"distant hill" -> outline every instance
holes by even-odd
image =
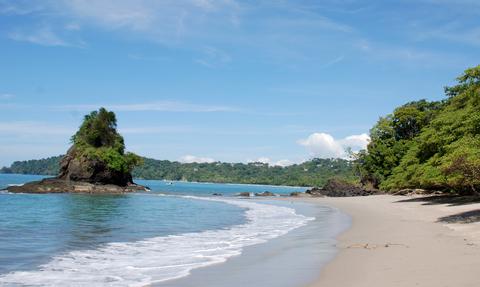
[[[144,158],[144,165],[137,167],[133,170],[133,178],[146,179],[183,180],[187,181],[206,182],[258,184],[302,186],[323,186],[327,180],[333,177],[340,177],[349,180],[356,180],[351,162],[343,159],[315,159],[299,164],[293,165],[286,167],[272,166],[262,163],[226,163],[222,162],[206,163],[182,163],[173,161]],[[35,174],[48,175],[57,175],[59,170],[59,163],[62,157],[61,155],[44,159],[23,161],[16,161],[11,166],[0,169],[1,173]]]

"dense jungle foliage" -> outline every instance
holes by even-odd
[[[463,75],[457,78],[458,84],[452,87],[445,88],[446,98],[441,101],[430,102],[423,100],[408,103],[394,110],[392,114],[382,117],[370,131],[371,141],[366,150],[357,154],[356,167],[362,182],[385,190],[392,191],[407,188],[418,188],[468,194],[477,194],[480,190],[480,65],[466,70]]]

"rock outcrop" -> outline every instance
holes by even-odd
[[[111,184],[98,184],[80,181],[64,180],[56,178],[49,178],[39,181],[31,182],[18,186],[11,186],[6,189],[10,192],[17,193],[78,193],[101,194],[116,194],[139,191],[144,191],[148,190],[144,186],[133,184],[134,183],[122,186]]]
[[[55,178],[50,178],[39,181],[27,183],[20,186],[13,186],[6,188],[10,192],[35,193],[62,193],[66,192],[85,193],[116,193],[131,192],[141,190],[147,190],[147,188],[133,183],[131,172],[134,166],[141,162],[141,158],[131,153],[125,153],[124,138],[116,131],[116,118],[114,113],[101,108],[99,111],[95,111],[86,116],[79,130],[72,138],[73,144],[61,161],[59,175]]]
[[[326,196],[329,197],[343,197],[362,196],[366,196],[375,194],[379,194],[377,190],[372,190],[366,189],[358,185],[347,182],[342,180],[336,179],[331,179],[321,188],[313,188],[304,192],[307,194],[318,197]]]
[[[86,157],[79,156],[75,146],[72,146],[60,162],[60,172],[57,179],[68,181],[77,181],[98,184],[111,184],[121,186],[125,186],[133,184],[132,175],[128,172],[117,171],[108,167],[105,162],[97,159],[90,159]]]
[[[274,193],[267,191],[262,192],[264,193],[255,193],[255,196],[264,196],[262,197],[276,196]]]

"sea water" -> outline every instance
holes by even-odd
[[[151,192],[117,195],[53,194],[0,194],[0,286],[142,286],[188,276],[193,269],[223,262],[232,257],[241,254],[243,248],[272,240],[306,224],[314,218],[298,214],[290,207],[268,204],[252,200],[234,198],[240,192],[257,193],[267,191],[282,194],[302,190],[298,188],[248,185],[213,184],[156,181],[138,181],[150,187]],[[43,178],[39,176],[16,175],[0,175],[0,188]],[[222,193],[221,197],[212,197],[212,193]]]

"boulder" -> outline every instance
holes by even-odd
[[[250,193],[248,192],[242,192],[238,194],[238,196],[243,197],[250,197]]]
[[[275,196],[275,194],[271,192],[267,191],[262,192],[264,193],[255,193],[255,196]]]
[[[321,188],[313,188],[306,191],[306,193],[312,196],[319,197],[327,196],[330,197],[343,197],[362,196],[366,196],[375,194],[379,194],[377,190],[372,190],[366,189],[361,186],[338,179],[331,179]]]
[[[311,194],[304,192],[293,192],[289,194],[291,195],[289,196],[294,197],[311,197]]]

